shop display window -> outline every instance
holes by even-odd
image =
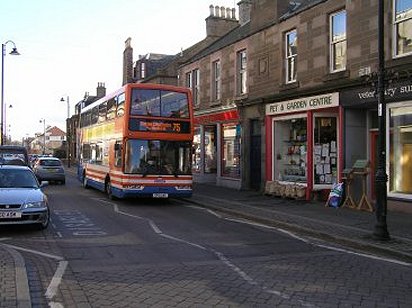
[[[204,129],[204,137],[205,155],[204,160],[205,158],[205,167],[204,172],[207,173],[216,173],[217,171],[217,150],[216,127],[217,126],[214,125],[210,126],[205,126]]]
[[[390,153],[389,188],[390,192],[393,193],[412,194],[412,106],[403,106],[390,109],[390,134],[389,138],[390,144]]]
[[[331,184],[336,183],[338,171],[338,160],[337,137],[337,117],[321,117],[319,116],[314,118],[314,141],[313,156],[314,178],[314,184]]]
[[[224,176],[236,178],[240,178],[240,162],[241,140],[241,126],[238,124],[226,124],[222,126],[223,143],[222,164],[222,176]]]
[[[195,172],[200,172],[201,170],[201,131],[200,127],[195,127],[194,130],[194,135],[192,149],[192,171]]]
[[[307,182],[307,118],[292,118],[294,119],[280,120],[275,121],[274,130],[274,135],[275,141],[274,145],[275,153],[274,174],[277,180],[303,183]]]

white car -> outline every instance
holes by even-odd
[[[31,169],[26,166],[0,165],[0,225],[21,224],[35,224],[41,229],[47,228],[50,218],[50,211],[48,205],[48,199],[42,190],[36,177]]]

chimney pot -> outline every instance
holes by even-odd
[[[220,16],[220,7],[219,6],[215,6],[215,16],[218,17]]]
[[[212,5],[209,6],[210,12],[210,16],[214,16],[214,6]]]
[[[221,12],[221,18],[225,18],[225,14],[226,10],[225,7],[221,6],[220,10]]]

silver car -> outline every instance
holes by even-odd
[[[62,183],[60,184],[65,184],[65,171],[62,163],[59,158],[53,157],[39,157],[36,161],[33,167],[33,170],[39,182],[46,181],[54,181]]]
[[[35,224],[41,229],[46,229],[49,223],[50,215],[47,196],[43,192],[32,170],[26,166],[0,165],[0,225],[21,224]]]

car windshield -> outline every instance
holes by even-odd
[[[0,169],[0,188],[39,188],[38,183],[34,175],[30,170],[20,169]]]
[[[41,160],[40,160],[39,164],[42,166],[61,166],[61,162],[57,160],[46,160],[48,159],[44,160],[45,159]]]

